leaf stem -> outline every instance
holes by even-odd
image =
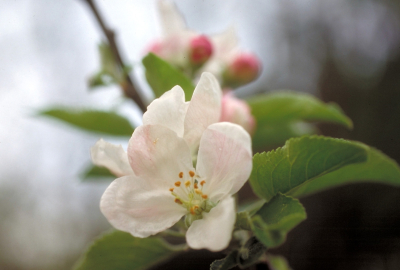
[[[101,28],[101,29],[108,41],[109,45],[116,60],[122,71],[124,67],[126,67],[125,63],[122,58],[115,39],[115,32],[111,29],[106,26],[105,22],[93,0],[84,0],[88,5],[90,9],[94,15],[97,21]],[[146,106],[144,102],[137,91],[129,74],[125,74],[125,78],[126,84],[120,85],[125,95],[133,100],[144,113],[146,110]]]

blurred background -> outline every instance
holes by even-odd
[[[89,148],[98,140],[99,136],[81,132],[55,121],[35,115],[38,109],[55,105],[75,106],[107,109],[122,104],[121,112],[137,125],[141,118],[130,101],[124,101],[117,86],[88,91],[87,78],[100,67],[97,46],[104,36],[83,0],[20,0],[14,1],[0,0],[0,251],[0,269],[70,269],[91,240],[111,227],[99,211],[99,199],[109,182],[81,182],[79,175],[90,162]],[[339,126],[319,125],[320,130],[326,135],[362,141],[379,149],[389,156],[400,162],[400,2],[396,0],[327,0],[211,1],[180,0],[175,2],[185,17],[189,28],[207,34],[216,34],[233,25],[239,37],[241,48],[254,52],[261,58],[263,70],[259,80],[238,90],[238,95],[242,97],[255,93],[281,89],[290,89],[312,93],[326,101],[336,101],[354,122],[354,128],[351,132]],[[290,233],[287,243],[272,252],[284,254],[294,269],[400,269],[400,190],[390,187],[370,184],[341,187],[302,199],[309,218]],[[142,0],[119,1],[99,0],[96,2],[110,27],[116,30],[118,42],[125,58],[133,65],[139,86],[144,84],[140,63],[146,46],[161,33],[154,1]],[[195,256],[187,261],[189,266],[200,265]],[[127,141],[116,141],[114,137],[104,139],[125,145]],[[203,259],[204,266],[210,263]]]

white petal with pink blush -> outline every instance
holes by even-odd
[[[128,159],[132,173],[116,180],[108,187],[102,197],[100,207],[102,212],[115,228],[128,232],[137,237],[145,237],[156,234],[171,227],[184,216],[188,229],[186,238],[189,246],[195,249],[205,248],[215,252],[227,247],[230,241],[236,216],[233,195],[242,187],[249,177],[252,167],[251,137],[240,125],[229,123],[215,123],[220,116],[221,91],[214,75],[204,73],[190,102],[185,102],[182,89],[177,86],[150,104],[144,118],[144,125],[136,128],[129,142],[127,155],[121,148],[105,145],[110,152],[101,159],[103,165],[111,167],[120,174],[127,172],[125,166]],[[198,146],[197,165],[193,166],[192,157]],[[114,157],[119,162],[110,162]],[[102,141],[98,144],[106,144]]]

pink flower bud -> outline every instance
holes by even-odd
[[[233,60],[228,66],[223,75],[224,79],[224,84],[231,87],[237,87],[248,83],[256,79],[260,73],[261,67],[261,63],[255,55],[248,53],[242,53],[237,55]]]
[[[247,131],[252,134],[255,128],[255,121],[251,113],[249,105],[244,101],[235,97],[231,91],[224,91],[224,96],[223,94],[222,100],[221,113],[220,122],[231,122],[240,125]]]
[[[191,39],[190,44],[190,58],[191,62],[195,65],[201,65],[205,63],[211,56],[213,52],[213,48],[210,40],[204,35],[200,35]]]
[[[162,52],[163,46],[161,41],[155,41],[151,43],[148,47],[146,51],[149,52],[151,52],[155,54],[160,56]]]

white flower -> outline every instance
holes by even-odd
[[[249,177],[252,167],[251,139],[248,133],[239,125],[228,123],[216,123],[220,116],[221,91],[215,77],[208,73],[202,75],[190,102],[184,102],[184,91],[178,85],[151,103],[143,118],[143,125],[137,128],[130,139],[127,153],[129,162],[133,172],[117,179],[109,186],[102,197],[100,205],[101,211],[115,228],[128,232],[137,237],[146,237],[160,232],[172,226],[185,215],[189,228],[186,234],[186,239],[189,246],[196,249],[206,248],[212,251],[218,251],[227,247],[230,241],[235,219],[235,204],[232,196],[240,189]],[[126,157],[120,149],[100,141],[104,154],[98,154],[99,146],[93,147],[92,158],[102,157],[102,165],[110,168],[115,172],[126,172]],[[192,152],[198,151],[196,167],[192,161]],[[121,154],[111,154],[116,151]],[[94,162],[100,164],[100,160]]]

